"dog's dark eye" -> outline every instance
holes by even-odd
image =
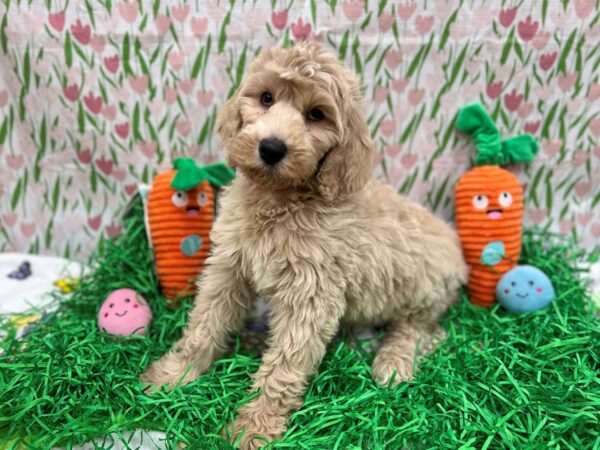
[[[324,114],[320,109],[316,108],[315,108],[308,112],[308,119],[312,121],[319,121],[323,119],[324,119]]]
[[[268,92],[262,92],[260,100],[261,100],[261,104],[268,107],[271,106],[274,102],[272,94]]]

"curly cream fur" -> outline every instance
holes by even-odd
[[[256,58],[237,92],[221,109],[216,124],[229,164],[238,168],[238,177],[222,196],[221,211],[213,230],[214,251],[199,285],[199,294],[182,337],[167,354],[150,366],[141,379],[157,386],[188,382],[200,376],[223,353],[228,336],[240,328],[257,295],[263,296],[272,307],[271,338],[260,368],[254,376],[253,389],[261,389],[257,398],[241,408],[231,431],[233,438],[245,429],[241,448],[255,448],[261,444],[258,435],[270,440],[284,432],[290,411],[299,408],[310,376],[317,370],[327,345],[342,324],[387,324],[388,331],[372,365],[375,378],[383,384],[411,379],[418,340],[429,338],[439,318],[457,298],[460,285],[465,281],[466,271],[455,231],[431,214],[370,177],[374,147],[364,117],[358,78],[317,44],[308,44],[290,49],[267,49]],[[265,137],[277,137],[287,144],[289,153],[275,168],[263,165],[258,154],[258,142]],[[316,106],[325,113],[325,119],[315,123],[306,119],[307,112]],[[267,109],[259,100],[264,90],[272,93],[276,103]]]

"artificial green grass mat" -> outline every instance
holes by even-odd
[[[515,317],[495,307],[491,312],[471,306],[463,297],[442,322],[448,336],[432,353],[422,359],[415,381],[392,388],[379,387],[371,378],[370,365],[374,356],[367,342],[358,342],[346,334],[331,345],[317,375],[310,384],[302,409],[292,415],[287,433],[271,447],[296,449],[503,448],[600,448],[600,327],[593,315],[582,274],[575,266],[580,255],[575,246],[547,233],[528,232],[524,241],[523,261],[538,266],[549,275],[559,296],[548,310]],[[0,374],[0,447],[46,449],[54,445],[70,446],[113,432],[121,433],[138,428],[167,431],[170,447],[183,444],[195,449],[229,448],[219,434],[227,422],[233,420],[237,407],[249,399],[250,374],[258,368],[260,358],[238,338],[230,355],[216,362],[210,372],[185,387],[146,396],[137,378],[150,361],[164,353],[181,332],[190,304],[176,310],[168,309],[159,294],[138,204],[126,226],[124,235],[116,242],[104,241],[93,261],[94,273],[85,279],[70,300],[63,299],[57,312],[49,315],[21,341],[11,338],[1,343]],[[97,330],[95,319],[101,301],[114,289],[122,287],[135,288],[151,303],[155,318],[148,336],[118,341]]]

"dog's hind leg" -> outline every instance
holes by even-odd
[[[193,308],[190,312],[187,325],[180,340],[175,343],[172,349],[151,365],[141,377],[141,381],[155,386],[185,384],[195,379],[208,369],[214,360],[224,352],[229,334],[237,330],[243,326],[244,319],[254,300],[254,294],[240,272],[240,265],[236,258],[220,254],[217,247],[214,254],[209,260],[202,279],[199,284],[199,292]]]
[[[372,365],[373,374],[376,380],[386,387],[390,382],[395,385],[403,381],[410,381],[413,377],[418,355],[423,348],[431,343],[432,335],[437,327],[437,323],[429,323],[411,320],[411,317],[399,317],[388,324],[382,344],[377,353]]]
[[[410,381],[413,377],[417,364],[419,356],[429,350],[434,342],[439,338],[439,320],[446,312],[450,306],[458,300],[460,285],[465,279],[466,268],[459,258],[453,266],[453,270],[442,277],[438,276],[429,287],[426,295],[420,294],[412,302],[405,304],[400,313],[391,319],[386,325],[386,334],[372,364],[373,376],[380,383],[387,386],[390,382],[394,385],[404,381]]]

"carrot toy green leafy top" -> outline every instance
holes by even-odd
[[[532,161],[539,148],[536,139],[529,134],[523,134],[506,140],[502,140],[498,129],[483,107],[478,103],[472,103],[462,108],[459,112],[456,123],[456,129],[472,137],[475,141],[478,152],[476,161],[476,165],[504,165],[514,163],[527,163]]]
[[[205,179],[214,186],[222,187],[231,182],[235,175],[235,172],[224,164],[220,163],[199,167],[196,165],[195,161],[190,158],[178,158],[174,160],[174,165],[177,172],[171,183],[171,187],[177,190],[184,191],[192,189],[202,183]]]

